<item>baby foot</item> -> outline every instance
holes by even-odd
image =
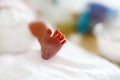
[[[57,53],[62,47],[66,42],[64,35],[58,30],[55,31],[53,35],[52,36],[52,32],[50,28],[49,30],[48,28],[47,33],[42,43],[42,50],[43,54],[42,52],[42,58],[47,60],[56,55]]]

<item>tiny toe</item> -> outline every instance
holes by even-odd
[[[63,40],[65,37],[65,35],[62,35],[60,39],[61,40]]]
[[[59,39],[60,39],[62,34],[60,33],[57,34],[59,35],[55,36]]]
[[[59,31],[57,30],[56,29],[53,35],[54,37],[57,36],[57,35]]]
[[[52,34],[52,30],[50,29],[48,29],[47,32],[48,35],[51,35]]]
[[[63,44],[67,43],[66,42],[66,40],[64,40],[60,43]]]

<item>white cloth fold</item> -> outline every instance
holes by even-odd
[[[57,55],[53,58],[47,61],[42,59],[40,55],[41,55],[39,50],[32,49],[26,52],[14,55],[12,54],[4,54],[0,56],[0,80],[120,80],[120,72],[119,68],[114,65],[106,60],[103,59],[94,55],[90,54],[68,42]],[[36,45],[36,49],[38,48]]]

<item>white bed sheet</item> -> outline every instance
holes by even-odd
[[[50,60],[47,61],[42,59],[40,56],[40,53],[37,46],[35,46],[33,50],[25,51],[27,52],[22,52],[19,54],[5,54],[0,56],[0,80],[120,80],[120,72],[119,68],[109,62],[108,61],[84,51],[83,49],[79,48],[71,43],[69,41],[56,56]]]

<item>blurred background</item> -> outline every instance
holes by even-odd
[[[29,3],[32,4],[34,10],[36,10],[39,15],[42,16],[54,26],[54,28],[59,28],[63,34],[65,34],[68,40],[90,52],[97,55],[102,56],[109,60],[120,64],[120,0],[29,0]]]

